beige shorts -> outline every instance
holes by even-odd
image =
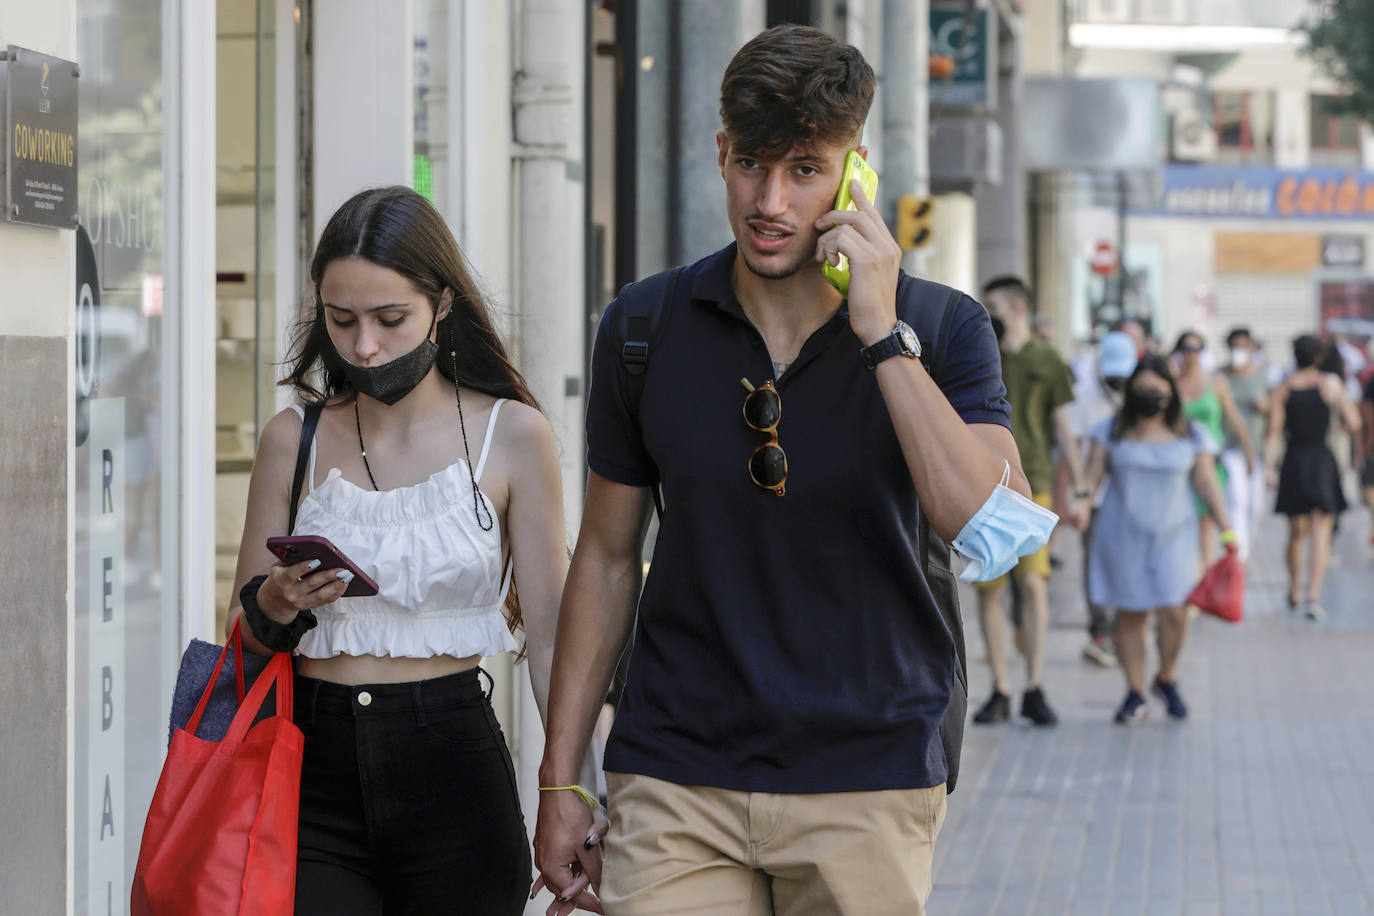
[[[681,785],[635,774],[607,773],[611,829],[606,839],[601,899],[609,916],[834,916],[845,913],[860,916],[922,916],[930,890],[933,848],[947,810],[945,785],[922,789],[816,794],[770,794]]]

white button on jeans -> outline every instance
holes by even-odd
[[[361,691],[358,695],[357,699],[359,704],[363,706],[368,706],[372,702],[372,698],[369,692],[365,691]]]

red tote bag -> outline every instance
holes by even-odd
[[[240,705],[222,741],[208,741],[194,736],[231,645],[235,651],[237,670],[243,671],[241,640],[237,620],[205,691],[186,728],[174,733],[146,821],[132,887],[131,908],[135,916],[215,916],[222,914],[291,915],[294,906],[300,785],[304,737],[293,721],[293,689],[290,653],[276,653],[244,698],[240,680]],[[276,713],[253,724],[275,685]]]
[[[1232,623],[1240,622],[1242,618],[1245,586],[1244,566],[1240,560],[1234,545],[1228,545],[1222,558],[1209,568],[1187,598],[1187,602],[1210,614]]]

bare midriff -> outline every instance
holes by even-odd
[[[458,658],[450,656],[419,658],[340,655],[321,659],[296,656],[295,669],[298,674],[330,682],[351,685],[413,682],[446,676],[470,670],[479,664],[481,656]]]

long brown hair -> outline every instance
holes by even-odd
[[[441,355],[436,362],[441,374],[456,385],[540,408],[522,375],[514,365],[490,320],[488,309],[443,218],[428,200],[407,186],[392,186],[361,191],[339,207],[325,226],[309,269],[315,303],[310,315],[298,322],[289,359],[290,374],[278,384],[294,387],[307,402],[355,395],[326,329],[320,284],[328,265],[338,259],[359,258],[401,274],[421,292],[437,312],[444,290],[454,291],[450,313],[436,325]],[[507,598],[507,623],[513,635],[522,628],[522,614],[513,582]]]

